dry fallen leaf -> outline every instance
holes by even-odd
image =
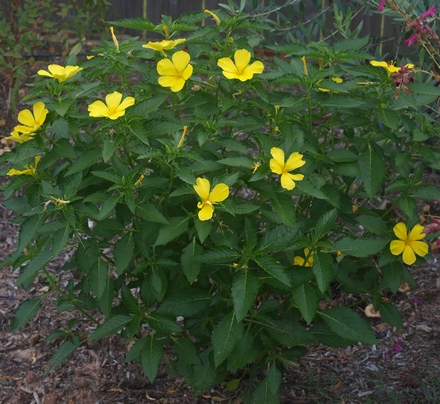
[[[364,311],[366,316],[372,318],[380,318],[380,312],[375,310],[373,306],[373,304],[368,304],[370,305],[367,305]]]

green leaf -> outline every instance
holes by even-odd
[[[217,162],[226,166],[233,167],[238,167],[252,169],[253,163],[254,165],[254,161],[252,158],[245,156],[242,156],[238,157],[229,157],[218,160],[217,161]]]
[[[90,340],[94,343],[100,339],[106,336],[110,335],[115,334],[123,328],[130,322],[132,318],[126,315],[116,315],[107,320],[93,332],[90,336]]]
[[[121,137],[117,135],[113,136],[108,135],[104,138],[102,148],[102,157],[104,162],[108,162],[118,148],[122,139],[121,138]]]
[[[400,117],[399,113],[393,110],[386,108],[384,109],[379,109],[379,116],[382,120],[384,124],[388,127],[392,129],[397,129],[399,122],[399,117]]]
[[[318,311],[319,315],[332,330],[334,332],[345,339],[362,342],[369,344],[376,344],[377,342],[375,337],[368,323],[363,320],[358,314],[346,307],[335,307],[324,311]]]
[[[338,250],[345,254],[360,258],[365,257],[369,257],[374,255],[383,250],[386,245],[389,241],[385,240],[376,239],[368,238],[353,238],[349,236],[346,236],[336,241],[335,244],[336,250]]]
[[[291,196],[287,194],[281,194],[279,193],[274,195],[271,199],[273,208],[280,218],[283,224],[287,226],[295,226],[296,220],[296,213],[295,206],[293,200]]]
[[[204,242],[211,232],[212,228],[212,222],[210,221],[202,221],[197,218],[196,218],[194,224],[195,222],[195,227],[201,244],[205,243]]]
[[[108,285],[109,273],[109,269],[107,264],[102,259],[98,258],[90,268],[87,275],[88,283],[91,290],[99,300],[104,293]]]
[[[343,149],[332,149],[326,154],[329,159],[336,163],[340,163],[353,162],[358,161],[358,155],[349,150]]]
[[[316,290],[313,286],[308,283],[305,283],[297,287],[292,290],[292,294],[294,301],[305,320],[309,325],[313,320],[319,307],[320,297]]]
[[[141,351],[141,362],[143,371],[146,376],[151,383],[153,383],[155,379],[157,374],[158,368],[161,362],[163,353],[163,349],[162,344],[158,341],[154,335],[145,338],[146,341]]]
[[[362,225],[364,229],[375,235],[382,236],[388,236],[390,229],[386,222],[378,216],[369,216],[363,215],[365,216],[360,216],[356,217],[356,221],[357,221]]]
[[[189,364],[196,364],[200,365],[201,363],[197,350],[194,345],[192,341],[186,337],[178,339],[174,339],[173,346],[178,359],[184,361]]]
[[[402,282],[404,270],[404,268],[400,261],[396,261],[386,265],[382,267],[382,271],[383,279],[385,283],[390,289],[393,293],[397,293],[398,290]]]
[[[389,303],[383,302],[381,302],[379,309],[381,317],[384,321],[393,327],[400,328],[404,327],[403,326],[402,318],[400,313],[398,309],[393,305]]]
[[[371,144],[368,144],[368,148],[359,158],[359,166],[361,173],[361,177],[363,181],[365,190],[371,200],[379,191],[384,179],[386,170],[385,165],[383,160],[376,151],[372,148]]]
[[[282,375],[278,368],[273,364],[272,365],[267,374],[267,377],[269,388],[272,394],[275,395],[277,394],[282,381]],[[273,403],[273,401],[270,402]]]
[[[331,209],[320,216],[311,235],[314,245],[331,230],[338,216],[338,209]]]
[[[409,218],[413,217],[416,212],[416,203],[414,199],[410,196],[403,196],[398,200],[397,204],[398,206],[408,218]]]
[[[172,319],[155,311],[155,312],[149,314],[147,317],[148,324],[154,329],[161,332],[166,333],[179,333],[183,330],[175,323],[175,317]]]
[[[249,270],[240,269],[235,275],[232,282],[231,293],[234,305],[234,308],[237,320],[240,322],[246,315],[254,302],[260,287],[260,283],[257,277]]]
[[[14,333],[18,331],[21,327],[28,323],[30,319],[34,317],[37,313],[42,302],[43,298],[37,299],[32,299],[24,301],[16,312],[11,324],[10,333]]]
[[[121,199],[121,195],[112,195],[105,200],[102,205],[96,219],[99,221],[103,220],[111,214],[117,202]]]
[[[57,102],[56,101],[51,104],[52,108],[62,117],[64,117],[64,116],[70,107],[75,101],[75,100],[68,98],[70,99],[59,100],[61,101]]]
[[[113,251],[116,268],[116,272],[119,277],[129,266],[133,262],[134,254],[134,243],[131,231],[129,234],[118,240]]]
[[[154,204],[147,202],[146,202],[136,205],[136,213],[142,218],[148,221],[163,224],[168,224],[168,221],[163,215],[157,208]]]
[[[314,260],[312,268],[313,273],[314,273],[319,290],[323,293],[326,291],[329,285],[333,278],[333,261],[332,257],[328,254],[324,253],[318,253],[313,254],[313,260]]]
[[[257,387],[253,393],[250,403],[255,404],[280,404],[280,397],[277,391],[273,393],[267,376]]]
[[[53,234],[52,239],[52,253],[53,257],[57,257],[69,241],[72,233],[72,229],[69,225],[65,225],[65,227],[60,229]]]
[[[46,375],[68,358],[79,346],[79,343],[78,345],[72,342],[68,341],[61,345],[52,357],[48,365],[45,370],[44,374]]]
[[[199,262],[204,263],[214,264],[227,263],[231,264],[231,265],[241,257],[241,254],[234,249],[226,246],[219,246],[221,247],[214,248],[198,256],[197,259]]]
[[[181,261],[182,269],[189,283],[192,284],[199,274],[200,272],[201,264],[197,257],[202,254],[203,250],[201,246],[197,244],[194,237],[192,241],[188,246],[184,248],[183,253],[181,256]]]
[[[48,263],[52,258],[52,251],[48,250],[44,250],[37,253],[26,266],[21,269],[20,275],[16,282],[16,286],[23,285],[29,286],[32,282],[40,269]]]
[[[23,251],[23,249],[27,247],[32,240],[34,240],[38,230],[44,222],[45,219],[44,215],[35,215],[28,218],[21,224],[18,243],[17,248],[18,251]]]
[[[63,119],[56,119],[52,124],[52,131],[55,138],[58,139],[62,138],[63,139],[68,139],[69,137],[69,127],[67,122]]]
[[[214,352],[214,358],[215,366],[218,367],[227,358],[241,338],[243,333],[243,324],[238,322],[237,322],[234,311],[225,316],[216,327],[213,331],[212,336],[212,344]]]
[[[139,17],[137,18],[128,18],[110,22],[108,23],[113,26],[118,26],[126,28],[141,30],[146,31],[153,31],[156,25],[146,18]]]
[[[418,187],[414,195],[414,198],[417,199],[429,200],[436,199],[440,199],[440,190],[439,188],[432,184],[425,184],[427,185],[422,185]]]
[[[205,291],[193,288],[190,289],[179,291],[168,297],[162,302],[156,312],[162,314],[169,315],[175,317],[180,316],[189,317],[198,313],[208,306],[212,299],[212,295]]]
[[[71,175],[84,170],[90,167],[96,163],[102,156],[102,152],[100,148],[94,148],[89,150],[83,154],[71,165],[69,169],[66,173],[65,176]]]
[[[425,84],[423,83],[410,83],[408,87],[410,88],[412,92],[425,95],[432,95],[438,97],[440,97],[440,90],[437,86]]]
[[[245,220],[245,237],[246,239],[245,244],[246,242],[245,247],[248,251],[252,251],[256,245],[257,243],[257,233],[253,225],[250,220],[246,217]]]
[[[169,223],[160,229],[158,237],[155,243],[155,246],[164,245],[168,243],[173,240],[187,231],[189,223],[189,217],[173,217],[169,222]]]
[[[285,271],[285,268],[270,256],[259,256],[257,257],[252,257],[253,260],[266,272],[270,275],[275,278],[282,283],[290,287],[290,281]]]

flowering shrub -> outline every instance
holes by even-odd
[[[402,326],[399,311],[383,297],[396,292],[403,280],[414,285],[410,267],[429,257],[427,239],[431,237],[418,222],[416,200],[440,198],[440,190],[423,182],[424,166],[437,167],[440,155],[425,142],[438,136],[439,126],[431,115],[440,92],[428,74],[414,67],[413,81],[405,84],[410,92],[397,93],[389,71],[364,62],[373,58],[363,50],[369,38],[345,39],[331,46],[323,42],[271,46],[282,55],[269,64],[256,58],[245,30],[265,28],[244,15],[210,12],[185,14],[174,22],[167,18],[158,26],[143,18],[117,22],[113,25],[164,33],[163,42],[143,44],[134,38],[118,41],[117,32],[84,63],[69,57],[64,66],[53,68],[36,80],[27,99],[33,107],[33,114],[28,110],[11,136],[17,143],[15,152],[1,156],[6,165],[2,172],[12,178],[4,188],[6,206],[16,212],[20,228],[17,250],[3,263],[21,271],[17,283],[27,289],[40,271],[50,285],[48,294],[21,304],[10,330],[15,332],[37,314],[41,302],[50,294],[57,294],[57,311],[79,310],[78,322],[48,336],[65,338],[47,371],[62,363],[78,346],[116,333],[134,342],[125,359],[139,362],[147,378],[153,382],[163,358],[170,376],[180,372],[197,394],[228,377],[228,389],[236,388],[244,375],[251,376],[244,402],[276,403],[283,371],[306,352],[306,345],[317,342],[339,347],[361,342],[373,345],[377,341],[365,317],[355,309],[331,304],[336,290],[357,295],[361,309],[367,300],[389,325]],[[73,250],[72,258],[61,270],[75,273],[66,284],[46,271],[47,264],[65,250]],[[98,327],[89,336],[80,335],[81,321],[93,321]],[[214,16],[216,24],[199,27],[198,22]]]

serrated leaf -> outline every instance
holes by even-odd
[[[200,262],[197,258],[203,251],[202,247],[197,244],[195,238],[193,238],[192,242],[183,250],[183,254],[181,256],[181,261],[182,269],[189,283],[192,284],[199,274],[201,266]]]
[[[214,264],[227,263],[232,264],[241,257],[241,254],[236,250],[226,246],[221,246],[212,249],[198,256],[197,260],[202,263]]]
[[[312,232],[312,239],[315,244],[324,236],[330,231],[338,216],[338,209],[331,209],[320,216]]]
[[[313,260],[314,260],[312,268],[319,290],[323,293],[326,291],[329,285],[333,278],[333,261],[332,257],[328,254],[324,253],[318,253],[313,254]]]
[[[400,313],[398,309],[393,305],[389,303],[383,302],[381,302],[379,309],[381,317],[384,321],[393,327],[400,328],[404,327],[403,326],[402,318]]]
[[[102,151],[98,148],[93,148],[83,154],[73,163],[65,174],[66,176],[74,174],[94,165],[101,157]]]
[[[109,198],[104,201],[100,209],[96,219],[99,221],[101,221],[110,215],[115,207],[117,202],[118,202],[121,197],[121,195],[111,195]]]
[[[157,239],[155,243],[156,246],[160,245],[164,245],[168,243],[187,231],[189,223],[189,217],[175,217],[170,219],[168,224],[161,228]]]
[[[153,31],[156,25],[146,18],[139,17],[137,18],[128,18],[109,22],[110,25],[123,27],[126,28],[142,30],[147,31]]]
[[[379,109],[379,115],[383,122],[386,126],[392,129],[397,129],[399,122],[399,117],[400,119],[399,113],[395,111],[387,108],[383,109]]]
[[[374,197],[379,191],[384,179],[386,170],[383,160],[373,148],[369,143],[368,148],[359,158],[359,166],[361,174],[365,189],[370,199]]]
[[[155,312],[149,314],[147,317],[148,324],[154,329],[161,332],[168,333],[179,333],[183,330],[175,323],[175,317],[172,319],[155,311]]]
[[[31,260],[28,264],[21,269],[19,278],[17,279],[16,284],[17,286],[22,285],[28,286],[33,281],[39,270],[49,262],[52,258],[52,251],[48,250],[44,250],[37,253]]]
[[[376,239],[368,238],[353,238],[349,236],[346,236],[341,239],[336,241],[335,244],[336,249],[340,251],[345,254],[360,258],[372,256],[383,250],[383,249],[389,241],[385,240]]]
[[[175,317],[180,316],[189,317],[198,313],[210,304],[213,295],[205,291],[196,289],[188,289],[186,290],[179,291],[168,297],[161,303],[157,311],[157,313],[169,315]]]
[[[398,290],[402,282],[404,270],[404,268],[400,261],[396,261],[386,265],[381,268],[382,270],[383,280],[393,293],[397,293]]]
[[[45,218],[41,215],[35,215],[28,218],[21,224],[18,243],[17,248],[18,251],[21,251],[28,246],[31,241],[35,239],[35,236],[39,228],[44,222]]]
[[[173,343],[174,349],[178,359],[184,361],[189,364],[196,364],[200,365],[201,363],[198,353],[193,343],[189,338],[184,337],[179,339],[175,339]]]
[[[269,370],[267,374],[267,378],[268,384],[270,390],[273,395],[276,395],[281,384],[282,379],[282,375],[278,368],[273,364]]]
[[[75,344],[72,342],[68,341],[61,345],[55,353],[50,360],[48,365],[45,370],[44,374],[46,375],[59,365],[71,355],[72,355],[74,351],[78,348],[79,345]]]
[[[144,373],[150,382],[153,383],[157,374],[158,368],[161,362],[163,353],[163,348],[160,342],[158,342],[154,335],[144,339],[146,340],[140,354],[142,367]]]
[[[272,258],[268,256],[259,256],[251,258],[266,272],[272,276],[285,285],[290,286],[290,281],[286,273],[284,266],[280,264]]]
[[[202,221],[197,218],[196,220],[195,218],[195,226],[200,243],[203,244],[204,242],[211,232],[212,228],[212,222],[210,221]]]
[[[38,299],[32,299],[24,301],[16,312],[11,324],[10,333],[14,333],[18,331],[21,327],[28,323],[30,319],[34,317],[37,313],[43,299],[44,298]]]
[[[375,336],[368,324],[355,312],[346,307],[335,307],[324,311],[318,311],[319,315],[332,330],[334,332],[344,338],[349,340],[363,342],[369,344],[373,344],[377,343]]]
[[[320,298],[319,294],[313,286],[312,287],[309,283],[305,283],[297,287],[292,290],[292,295],[295,303],[308,325],[310,324],[314,318],[319,307]]]
[[[363,215],[365,216],[360,216],[356,217],[356,221],[358,221],[364,228],[366,230],[375,235],[383,236],[387,236],[390,230],[389,226],[387,224],[384,220],[377,216],[369,216]]]
[[[281,220],[284,225],[291,226],[295,226],[296,220],[296,213],[295,206],[293,200],[291,196],[286,194],[275,194],[271,199],[273,209],[277,213]]]
[[[129,266],[133,262],[134,252],[134,241],[131,233],[118,240],[113,251],[116,268],[116,272],[118,276],[122,274]]]
[[[87,275],[88,283],[91,290],[99,300],[104,293],[108,285],[109,274],[109,270],[107,264],[102,259],[98,258],[93,264],[90,268]]]
[[[218,160],[217,161],[217,162],[226,166],[233,167],[239,167],[251,169],[255,161],[251,158],[246,156],[241,156],[239,157],[229,157]]]
[[[100,339],[106,336],[110,335],[115,334],[128,324],[132,319],[130,316],[122,315],[116,315],[107,320],[93,332],[90,336],[90,340],[94,343]]]
[[[241,321],[246,315],[254,302],[260,287],[260,283],[257,277],[249,270],[245,270],[241,269],[236,273],[232,282],[231,295],[233,300],[235,313],[236,315],[237,321]]]
[[[408,218],[410,218],[415,214],[416,210],[416,203],[414,199],[412,197],[408,196],[403,196],[398,200],[397,204],[398,206]]]
[[[211,339],[213,347],[215,367],[218,367],[227,358],[241,338],[243,333],[243,324],[236,321],[236,317],[234,311],[225,316],[215,328],[213,331]]]
[[[68,225],[64,224],[65,226],[64,228],[60,229],[53,234],[52,239],[52,251],[53,257],[57,257],[61,252],[65,246],[69,241],[72,233],[72,228]]]
[[[336,163],[342,163],[353,162],[357,161],[359,156],[351,151],[350,150],[342,149],[333,149],[328,152],[327,152],[326,156],[331,160]]]
[[[108,162],[118,148],[122,139],[121,138],[121,137],[117,135],[115,136],[106,136],[103,141],[102,150],[102,157],[104,162]]]
[[[168,221],[163,215],[157,208],[154,204],[148,202],[144,202],[144,203],[137,205],[136,206],[136,213],[142,218],[148,221],[163,224],[168,224]]]

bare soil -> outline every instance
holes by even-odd
[[[71,318],[79,317],[78,329],[85,331],[93,329],[92,324],[76,312],[57,313],[52,303],[57,296],[45,300],[36,317],[14,335],[9,332],[14,313],[24,300],[42,296],[47,290],[47,281],[39,277],[27,291],[14,285],[18,274],[7,267],[0,270],[0,403],[8,404],[109,403],[211,403],[222,402],[240,404],[242,393],[251,382],[244,377],[238,391],[225,393],[223,384],[208,390],[200,397],[195,397],[180,375],[175,380],[166,376],[164,363],[154,384],[148,382],[138,364],[123,362],[130,345],[115,336],[103,339],[95,345],[87,343],[81,347],[59,367],[47,374],[45,370],[52,356],[62,341],[57,340],[46,342],[46,337],[56,329],[62,329]],[[358,344],[345,349],[334,349],[317,344],[309,347],[309,353],[299,360],[299,365],[286,371],[281,388],[281,403],[436,403],[440,394],[440,254],[434,251],[433,258],[424,265],[410,269],[418,285],[415,289],[405,289],[388,299],[400,309],[404,323],[402,330],[391,327],[378,318],[370,319],[379,344],[373,346]],[[0,190],[0,262],[13,250],[19,227],[12,223],[13,215],[2,203]],[[16,123],[16,114],[9,111],[6,104],[8,88],[4,79],[0,76],[0,153],[7,152],[15,146],[4,139]],[[331,305],[355,303],[354,296],[339,293]],[[51,264],[49,271],[57,276],[66,257],[60,257],[58,261]],[[430,206],[430,214],[440,216],[440,201],[434,201]],[[440,178],[436,173],[425,176],[426,180],[439,186]],[[62,272],[61,282],[74,275]],[[0,186],[8,179],[0,176]],[[362,315],[363,305],[359,310]]]

